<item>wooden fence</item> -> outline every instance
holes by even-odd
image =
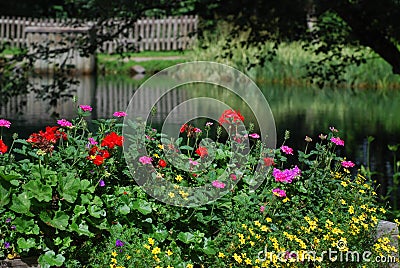
[[[107,53],[111,53],[115,52],[119,46],[124,51],[132,50],[132,46],[139,51],[149,50],[156,51],[161,51],[186,49],[193,45],[196,39],[194,34],[197,30],[198,16],[180,16],[178,17],[168,17],[159,19],[153,18],[144,18],[137,21],[119,33],[118,31],[122,24],[118,23],[118,20],[111,20],[101,23],[101,25],[96,22],[85,20],[79,22],[86,26],[90,26],[95,25],[98,37],[118,33],[116,37],[109,41],[104,41],[99,49]],[[60,27],[72,24],[73,20],[42,18],[8,17],[1,16],[0,19],[0,42],[10,42],[12,47],[22,47],[26,45],[26,39],[25,28],[29,26],[54,27]]]

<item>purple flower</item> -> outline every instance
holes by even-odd
[[[212,186],[216,187],[214,188],[218,188],[222,189],[225,188],[226,185],[224,185],[226,184],[217,180],[216,180],[212,182]]]
[[[4,245],[5,249],[8,249],[10,247],[10,243],[9,242],[5,242]]]
[[[151,164],[152,158],[147,156],[143,156],[139,158],[139,162],[141,162],[143,164]]]
[[[3,127],[10,128],[11,122],[7,120],[4,119],[0,119],[0,127]]]
[[[280,150],[281,149],[285,154],[288,154],[293,155],[293,149],[287,146],[281,146]]]
[[[61,119],[57,121],[58,124],[63,127],[72,127],[72,123],[70,122],[65,119]]]
[[[339,146],[344,146],[344,141],[339,138],[340,137],[332,137],[330,140],[330,141]]]
[[[117,239],[116,242],[116,247],[120,247],[124,246],[124,244],[121,240]]]
[[[90,146],[91,145],[96,145],[99,143],[95,141],[94,138],[90,137],[91,138],[88,138]]]
[[[16,226],[14,225],[12,225],[11,228],[12,230],[16,230]]]
[[[5,222],[8,223],[12,222],[11,221],[11,218],[7,218]]]
[[[121,117],[125,117],[127,114],[125,112],[121,111],[117,111],[113,113],[113,116],[120,118]]]
[[[256,139],[260,138],[260,135],[256,133],[252,133],[252,134],[247,135],[252,138]]]
[[[274,176],[276,181],[281,182],[291,183],[294,179],[300,176],[301,172],[301,170],[296,166],[292,169],[287,169],[282,171],[278,169],[274,168],[273,172],[273,176]]]
[[[79,106],[84,112],[91,111],[92,111],[92,107],[89,105],[81,105]]]
[[[100,180],[99,182],[99,186],[102,187],[106,186],[105,185],[105,184],[104,180]]]

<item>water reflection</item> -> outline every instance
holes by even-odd
[[[275,119],[277,129],[278,145],[283,141],[283,133],[288,128],[291,132],[291,139],[288,144],[295,148],[304,149],[305,143],[304,139],[306,135],[312,137],[314,142],[318,141],[318,134],[328,132],[329,126],[334,126],[339,129],[341,138],[345,140],[345,147],[341,152],[359,165],[367,165],[368,143],[367,136],[374,136],[375,140],[371,143],[370,158],[371,169],[376,173],[375,177],[382,186],[378,190],[378,194],[384,195],[388,188],[394,185],[393,177],[393,155],[388,149],[386,145],[400,143],[400,124],[396,116],[400,113],[400,92],[389,92],[381,93],[374,91],[354,92],[350,90],[317,90],[293,87],[287,88],[272,86],[260,86],[269,103]],[[10,139],[13,132],[19,133],[21,137],[25,138],[32,132],[43,128],[47,125],[55,125],[56,119],[61,118],[72,119],[75,115],[75,104],[71,101],[71,96],[76,96],[79,104],[87,104],[94,108],[90,119],[105,118],[110,118],[115,111],[125,110],[138,85],[133,81],[116,79],[112,80],[87,76],[79,79],[80,84],[74,85],[62,92],[47,92],[40,94],[32,92],[13,97],[0,106],[0,118],[5,118],[13,122],[12,126],[6,139]],[[180,103],[191,98],[203,96],[218,99],[241,111],[247,122],[256,122],[250,108],[236,96],[224,89],[196,88],[188,85],[174,90],[162,98],[157,104],[158,115],[153,119],[153,123],[160,124],[172,109]],[[391,196],[391,203],[395,206],[400,204],[397,198],[400,191],[396,190]],[[148,88],[148,94],[157,94],[162,87],[169,86],[167,82],[157,88]],[[142,106],[146,106],[148,99],[145,97],[136,104],[138,109]],[[204,112],[213,107],[189,107]],[[42,79],[33,81],[37,83],[49,83],[51,80]],[[176,119],[177,126],[183,123],[178,115]],[[206,120],[202,119],[198,123],[205,124]],[[181,111],[182,119],[186,111]]]

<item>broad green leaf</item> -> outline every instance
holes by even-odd
[[[18,195],[13,195],[12,202],[12,206],[11,204],[10,209],[18,213],[25,214],[30,216],[34,216],[33,215],[29,210],[30,210],[31,202],[29,199],[28,194],[25,192],[24,192]]]
[[[57,255],[53,252],[55,251],[47,251],[47,252],[39,257],[38,261],[42,268],[43,267],[60,266],[64,263],[65,259],[65,257],[60,254]]]
[[[150,203],[147,202],[147,201],[139,199],[140,200],[136,200],[132,205],[132,209],[133,208],[137,210],[143,214],[146,215],[152,212],[152,209]]]
[[[10,196],[10,192],[8,191],[4,188],[3,188],[1,184],[0,185],[0,208],[7,205],[10,201],[9,196]]]
[[[190,243],[195,241],[194,236],[194,235],[189,232],[180,232],[177,237],[178,239],[179,240],[186,244]]]
[[[57,211],[55,214],[54,218],[51,221],[52,225],[56,228],[61,230],[65,230],[68,225],[69,216],[64,212],[62,211]]]
[[[130,212],[130,210],[129,205],[128,207],[125,203],[123,206],[119,207],[119,212],[123,215],[129,214]]]
[[[20,233],[23,233],[28,235],[31,234],[39,234],[39,230],[33,219],[27,220],[24,219],[24,217],[17,217],[13,222],[13,223],[16,227],[16,231]]]
[[[69,174],[66,176],[61,175],[63,174],[59,174],[59,185],[58,189],[61,197],[65,199],[67,202],[72,203],[75,201],[78,195],[79,189],[80,191],[81,185],[79,179],[75,178],[74,174]]]
[[[36,180],[32,180],[27,183],[22,188],[30,192],[32,197],[35,197],[39,202],[43,201],[48,202],[53,199],[52,198],[52,189],[51,187],[47,185],[43,185],[40,181]]]
[[[79,225],[75,222],[73,222],[70,226],[70,230],[77,232],[80,235],[85,235],[91,237],[93,236],[93,233],[89,231],[89,226],[85,223],[87,222],[82,221]]]
[[[88,211],[90,215],[96,218],[105,217],[106,215],[106,214],[105,210],[104,210],[99,207],[95,205],[92,205],[88,207]]]
[[[17,240],[18,247],[21,249],[27,249],[36,247],[36,243],[34,238],[28,238],[26,241],[25,238],[22,237]]]

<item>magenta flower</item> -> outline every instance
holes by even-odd
[[[291,183],[294,179],[300,176],[301,172],[301,171],[296,165],[295,167],[291,169],[287,169],[282,171],[278,169],[274,168],[273,172],[273,176],[274,176],[276,181],[281,182]]]
[[[0,127],[3,127],[10,128],[11,122],[7,120],[4,119],[0,119]]]
[[[207,122],[206,125],[208,127],[212,126],[213,124],[213,122]]]
[[[252,138],[256,139],[260,138],[260,135],[256,133],[252,133],[252,134],[247,135]]]
[[[105,184],[104,180],[100,180],[99,182],[99,186],[102,187],[106,186],[105,185]]]
[[[275,188],[277,189],[273,189],[272,192],[275,196],[280,197],[286,197],[286,192],[283,190],[279,188]]]
[[[90,137],[91,138],[88,138],[90,146],[91,145],[96,145],[99,143],[95,141],[94,138]]]
[[[230,177],[233,181],[236,181],[237,180],[237,176],[235,174],[231,174]]]
[[[226,184],[217,180],[216,180],[212,182],[212,186],[216,187],[214,188],[218,188],[222,189],[225,188],[226,185],[224,185]]]
[[[59,119],[61,120],[57,120],[57,122],[60,126],[65,127],[71,127],[73,126],[72,123],[65,119]]]
[[[9,242],[5,242],[4,245],[5,249],[8,249],[10,247],[10,243]]]
[[[91,111],[92,111],[92,107],[89,105],[81,105],[79,106],[84,112]]]
[[[342,161],[341,164],[344,168],[348,168],[353,167],[356,165],[351,161]]]
[[[281,149],[285,154],[288,154],[293,155],[293,149],[287,146],[281,146],[280,150]]]
[[[332,137],[330,140],[330,141],[339,146],[344,146],[344,141],[339,138],[340,137]]]
[[[152,158],[147,156],[143,156],[139,158],[139,162],[141,162],[143,164],[151,164]]]
[[[202,131],[202,130],[198,128],[194,128],[194,132],[197,133],[201,133]]]
[[[117,111],[113,113],[113,116],[120,118],[121,117],[125,117],[127,114],[125,112],[121,111]]]
[[[265,206],[260,206],[260,212],[264,212],[265,210]]]

